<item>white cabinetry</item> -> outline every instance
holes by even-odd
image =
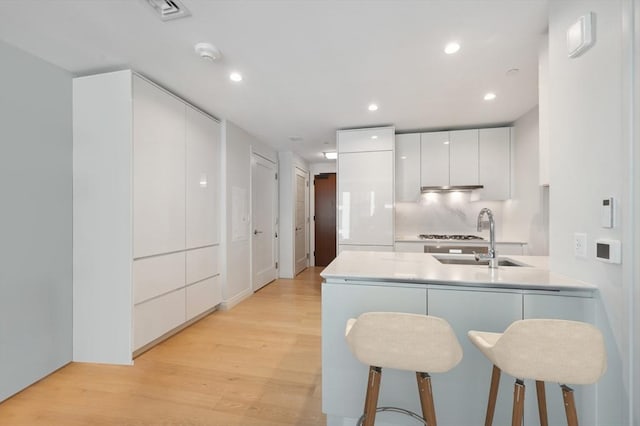
[[[449,132],[433,132],[431,133],[423,133],[420,135],[421,139],[421,165],[420,174],[421,186],[449,186]]]
[[[395,181],[395,198],[397,202],[414,202],[418,200],[420,196],[420,188],[421,184],[420,179],[420,151],[421,147],[420,134],[416,133],[412,134],[400,134],[395,137],[396,148],[395,153],[396,164]]]
[[[483,185],[484,189],[478,190],[482,200],[504,200],[510,198],[511,165],[511,128],[476,129],[396,135],[396,202],[416,201],[420,187],[431,187],[477,185]],[[416,147],[418,135],[420,139],[419,147]],[[420,158],[419,162],[414,161],[416,156]]]
[[[449,185],[476,185],[479,183],[478,170],[478,129],[454,131],[449,132],[450,146],[450,174]]]
[[[511,151],[511,128],[506,127],[504,128],[480,129],[479,134],[479,171],[480,181],[485,187],[479,190],[480,198],[486,200],[505,200],[510,198],[510,181],[511,169],[510,165]]]
[[[393,247],[393,229],[394,217],[393,213],[394,197],[394,128],[377,128],[373,129],[337,131],[338,161],[337,167],[338,191],[338,251],[350,249],[345,246],[380,246],[381,250]]]
[[[211,309],[220,302],[220,289],[218,279],[220,131],[219,122],[129,70],[73,79],[74,121],[74,265],[74,361],[128,364],[132,362],[132,353],[183,324],[193,316]]]

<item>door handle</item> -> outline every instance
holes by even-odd
[[[263,233],[263,231],[258,231],[256,228],[253,233],[255,235]]]

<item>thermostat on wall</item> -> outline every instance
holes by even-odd
[[[621,263],[621,244],[619,240],[598,239],[596,242],[596,259],[600,260],[604,262],[619,264]]]
[[[593,45],[595,41],[594,20],[594,14],[590,12],[582,16],[572,25],[571,25],[567,31],[567,43],[568,57],[573,58],[578,57]]]

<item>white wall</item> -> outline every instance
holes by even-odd
[[[539,186],[539,175],[540,171],[538,166],[539,150],[539,131],[538,108],[536,107],[518,119],[513,125],[512,156],[512,172],[511,199],[505,201],[503,207],[503,238],[512,241],[524,241],[528,242],[527,251],[529,255],[548,255],[548,238],[549,228],[548,215],[549,210],[548,187]]]
[[[311,219],[310,232],[310,266],[315,266],[315,224],[314,220],[315,212],[315,193],[314,176],[323,173],[336,173],[336,161],[331,161],[333,162],[313,163],[309,164],[310,176],[310,215]]]
[[[279,272],[279,276],[283,278],[293,278],[295,274],[295,204],[296,202],[295,171],[297,167],[304,171],[309,172],[309,166],[306,161],[294,153],[289,151],[278,153],[279,159],[279,205],[280,219],[279,228],[280,232],[279,245],[280,265]]]
[[[630,424],[629,403],[632,333],[628,300],[632,300],[633,285],[631,271],[638,258],[631,258],[633,220],[637,223],[630,213],[633,200],[630,189],[631,155],[631,138],[628,133],[631,85],[631,54],[623,49],[629,41],[627,14],[623,13],[630,2],[626,0],[607,0],[593,1],[572,1],[550,2],[549,44],[550,166],[550,264],[552,270],[597,285],[602,302],[597,324],[608,337],[608,370],[600,385],[599,395],[604,404],[599,404],[597,425]],[[596,44],[581,57],[572,60],[566,56],[566,29],[582,15],[590,11],[596,14]],[[623,265],[606,264],[594,259],[594,242],[597,237],[622,240]],[[600,227],[600,204],[604,197],[614,197],[616,210],[615,228],[607,229]],[[587,233],[588,237],[587,258],[576,258],[572,252],[575,232]]]
[[[0,218],[0,402],[69,362],[72,356],[72,78],[70,74],[28,54],[0,42],[1,73],[0,86],[0,191],[2,195]]]
[[[223,174],[224,178],[222,199],[224,200],[223,218],[223,254],[222,259],[223,269],[223,309],[229,309],[253,293],[251,282],[251,242],[250,223],[251,213],[250,209],[251,195],[251,153],[255,152],[275,162],[277,161],[277,154],[258,139],[230,121],[222,120]],[[232,217],[233,205],[232,207],[233,192],[243,195],[246,211],[239,217]],[[246,238],[236,239],[232,238],[232,226],[234,220],[240,221],[241,225],[246,227]]]

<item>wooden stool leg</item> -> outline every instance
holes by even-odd
[[[381,379],[381,368],[379,367],[370,366],[369,371],[369,375],[365,401],[363,426],[374,426]]]
[[[494,415],[497,396],[501,373],[501,371],[498,367],[494,365],[492,371],[490,388],[485,421],[485,426],[492,426],[492,423]]]
[[[513,407],[512,426],[522,426],[523,414],[524,408],[525,386],[523,381],[518,378],[515,382],[514,388]]]
[[[578,426],[578,421],[573,392],[573,389],[565,385],[561,385],[568,426]]]
[[[536,381],[536,386],[538,405],[539,417],[541,426],[548,426],[548,421],[546,401],[545,385],[544,381]]]
[[[416,372],[419,393],[423,416],[428,426],[437,426],[432,390],[430,375],[428,373]]]

